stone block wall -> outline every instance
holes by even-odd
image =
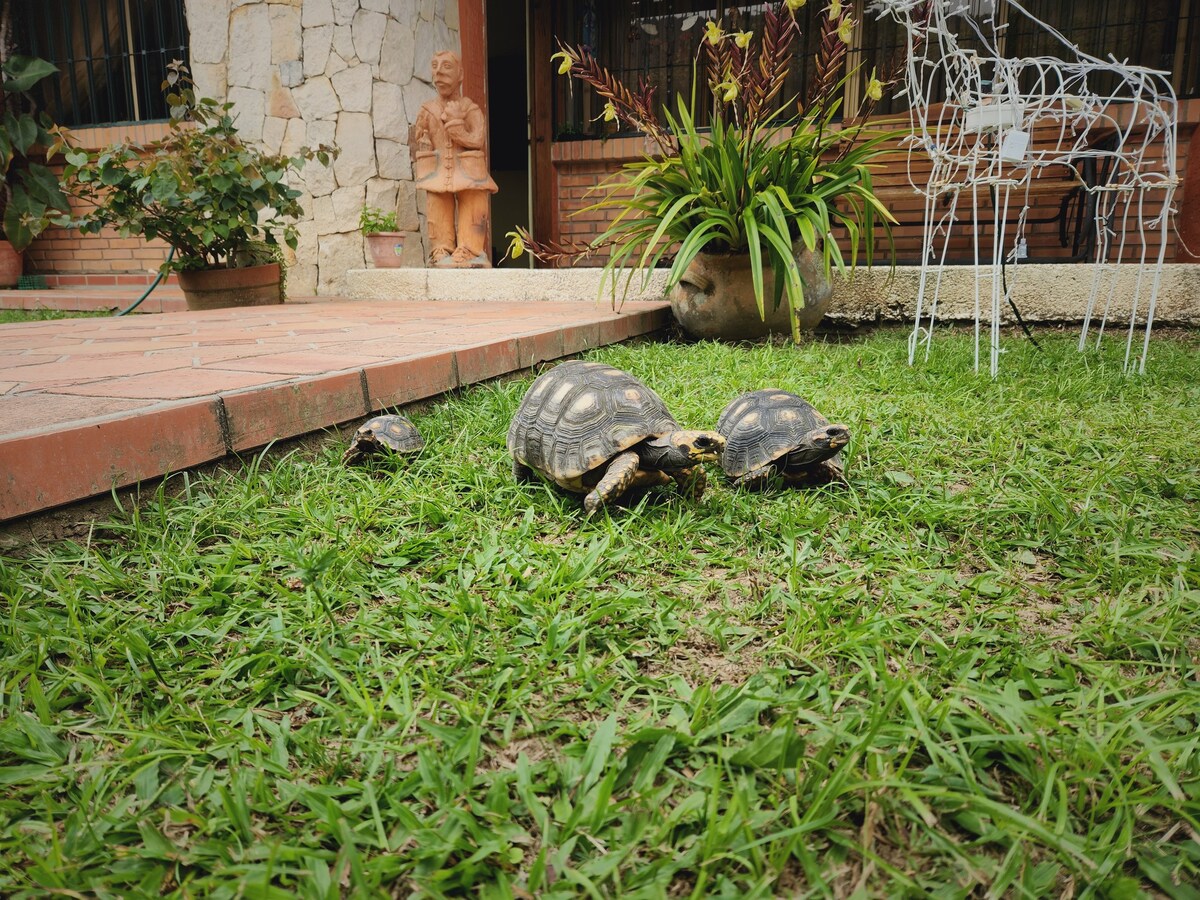
[[[422,103],[436,95],[430,81],[431,54],[444,48],[459,52],[458,0],[186,0],[193,74],[199,94],[233,101],[240,134],[276,153],[324,143],[338,145],[342,154],[328,167],[308,162],[298,182],[306,215],[299,227],[300,241],[288,278],[290,294],[335,294],[342,290],[346,271],[365,266],[366,250],[358,223],[363,204],[397,210],[399,228],[406,233],[405,264],[421,265],[425,255],[408,145],[408,127]]]

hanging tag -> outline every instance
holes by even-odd
[[[1005,133],[1000,146],[1000,157],[1002,161],[1012,163],[1021,163],[1025,161],[1028,149],[1030,137],[1029,133],[1015,129]]]

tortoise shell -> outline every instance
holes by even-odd
[[[534,381],[518,407],[507,434],[507,447],[514,459],[568,490],[587,492],[587,476],[625,450],[646,439],[679,430],[679,426],[657,393],[626,372],[598,362],[568,361],[545,372]]]
[[[740,395],[724,409],[718,421],[717,430],[727,440],[721,459],[722,468],[729,477],[736,478],[773,463],[778,464],[801,445],[808,433],[832,424],[807,401],[794,393],[776,389],[763,389]],[[809,453],[787,459],[789,468],[815,465],[833,457],[839,452],[839,447],[814,449]]]
[[[401,454],[415,454],[425,446],[425,441],[412,422],[402,415],[380,415],[367,420],[355,433],[349,446],[343,456],[343,463],[353,463],[372,455],[385,451]]]

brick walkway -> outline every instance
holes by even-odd
[[[0,326],[0,522],[250,450],[276,440],[316,431],[567,355],[662,329],[670,319],[667,303],[627,302],[619,314],[596,302],[464,302],[313,300],[272,307],[22,323]]]

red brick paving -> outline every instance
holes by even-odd
[[[9,520],[309,432],[323,429],[555,358],[661,329],[670,320],[667,304],[627,302],[619,313],[589,299],[577,302],[323,301],[246,309],[44,321],[0,326],[0,521]],[[92,291],[79,293],[78,308],[124,308],[130,301],[129,293]],[[6,299],[19,292],[0,292],[0,308],[17,302]],[[162,303],[175,303],[171,289],[162,289]],[[36,296],[20,299],[36,306]]]

